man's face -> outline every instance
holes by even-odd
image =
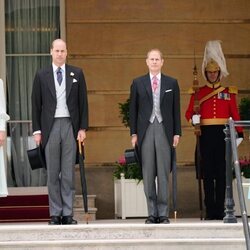
[[[206,71],[206,75],[209,82],[212,83],[216,83],[218,81],[219,77],[219,71]]]
[[[64,42],[60,40],[55,40],[53,44],[53,48],[51,50],[51,54],[53,63],[57,66],[61,66],[66,62],[67,52],[66,46],[65,42]]]
[[[161,57],[160,53],[157,51],[151,51],[148,55],[147,60],[146,58],[146,63],[148,67],[150,72],[154,75],[158,74],[158,72],[159,74],[163,65],[164,61]]]

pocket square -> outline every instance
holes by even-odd
[[[167,92],[171,92],[172,90],[173,89],[169,89],[164,92],[166,93]]]
[[[74,77],[73,79],[73,83],[77,82],[77,81]]]

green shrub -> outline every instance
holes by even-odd
[[[245,97],[241,99],[239,106],[239,111],[241,120],[250,120],[250,99],[249,97]]]

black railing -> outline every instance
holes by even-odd
[[[234,168],[237,185],[237,188],[241,213],[243,225],[246,244],[247,250],[250,250],[250,240],[248,218],[243,190],[242,183],[240,165],[238,156],[237,145],[236,139],[237,139],[235,127],[250,127],[250,121],[235,121],[231,118],[230,118],[226,127],[224,131],[226,135],[225,139],[226,143],[226,197],[225,202],[226,208],[225,213],[226,211],[226,215],[224,218],[224,223],[235,223],[238,221],[234,215],[234,204],[232,188],[232,171]]]

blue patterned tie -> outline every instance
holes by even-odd
[[[59,84],[60,86],[62,82],[62,72],[60,66],[57,70],[57,80]]]

